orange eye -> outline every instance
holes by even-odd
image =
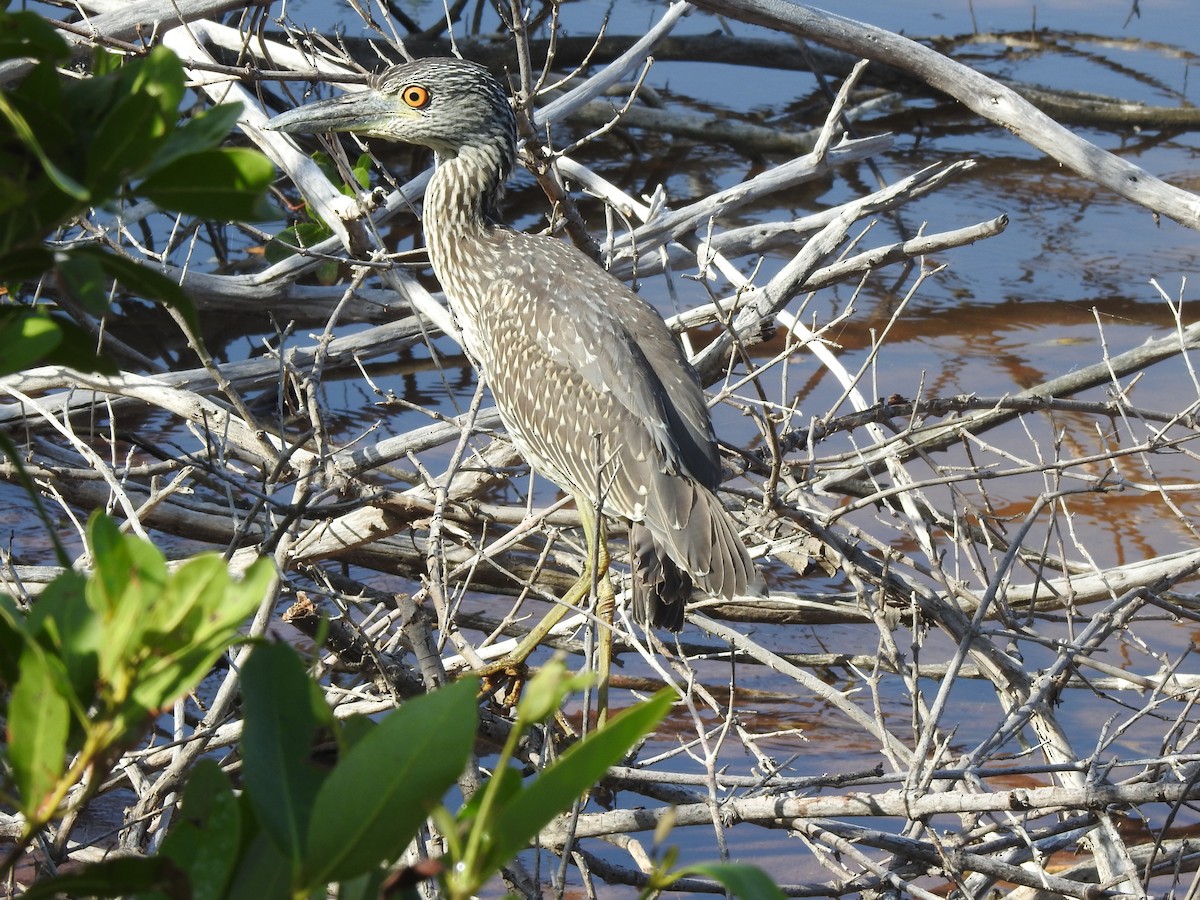
[[[401,92],[401,96],[404,102],[410,107],[414,109],[420,109],[424,107],[429,103],[430,97],[428,90],[424,87],[420,85],[413,84],[403,88]]]

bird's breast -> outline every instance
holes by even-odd
[[[427,244],[433,269],[444,291],[461,333],[466,350],[488,374],[494,355],[491,348],[497,304],[505,282],[500,276],[502,261],[497,254],[480,245],[482,241],[474,235],[450,233],[427,234]]]

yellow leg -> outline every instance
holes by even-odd
[[[598,623],[597,644],[597,696],[598,724],[602,727],[607,718],[609,682],[611,672],[613,623],[615,612],[615,595],[609,571],[610,558],[608,554],[606,528],[602,518],[597,524],[590,508],[583,516],[585,535],[588,541],[589,568],[596,572],[594,584],[597,601],[595,609]],[[589,591],[593,585],[589,583]]]
[[[583,526],[587,552],[584,569],[579,578],[549,613],[521,640],[516,648],[504,657],[484,667],[478,674],[488,676],[503,672],[507,669],[521,666],[546,637],[554,626],[563,619],[568,611],[576,607],[596,588],[597,602],[596,611],[599,624],[597,659],[599,719],[602,725],[607,716],[609,678],[611,669],[612,628],[615,609],[615,595],[609,573],[609,557],[603,520],[597,522],[594,510],[588,502],[578,499],[577,503]]]

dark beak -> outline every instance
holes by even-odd
[[[387,122],[396,118],[397,114],[396,106],[390,98],[374,90],[365,90],[345,94],[338,97],[309,104],[278,115],[267,122],[264,127],[268,129],[291,134],[337,132],[351,132],[370,135],[383,133]]]

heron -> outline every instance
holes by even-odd
[[[443,289],[466,351],[488,385],[508,436],[529,465],[574,497],[590,552],[579,580],[511,656],[521,663],[567,610],[589,596],[596,578],[599,609],[606,602],[610,618],[614,596],[608,574],[605,516],[628,521],[631,556],[631,608],[636,620],[677,632],[682,628],[687,601],[696,593],[728,599],[759,591],[760,578],[734,522],[716,494],[722,472],[712,421],[698,375],[661,315],[644,299],[577,248],[553,236],[523,233],[501,223],[499,206],[504,186],[517,161],[517,123],[504,86],[481,65],[456,58],[425,58],[391,67],[371,77],[368,89],[305,105],[272,118],[267,127],[286,134],[344,132],[432,148],[437,164],[424,196],[422,222],[431,266]]]

